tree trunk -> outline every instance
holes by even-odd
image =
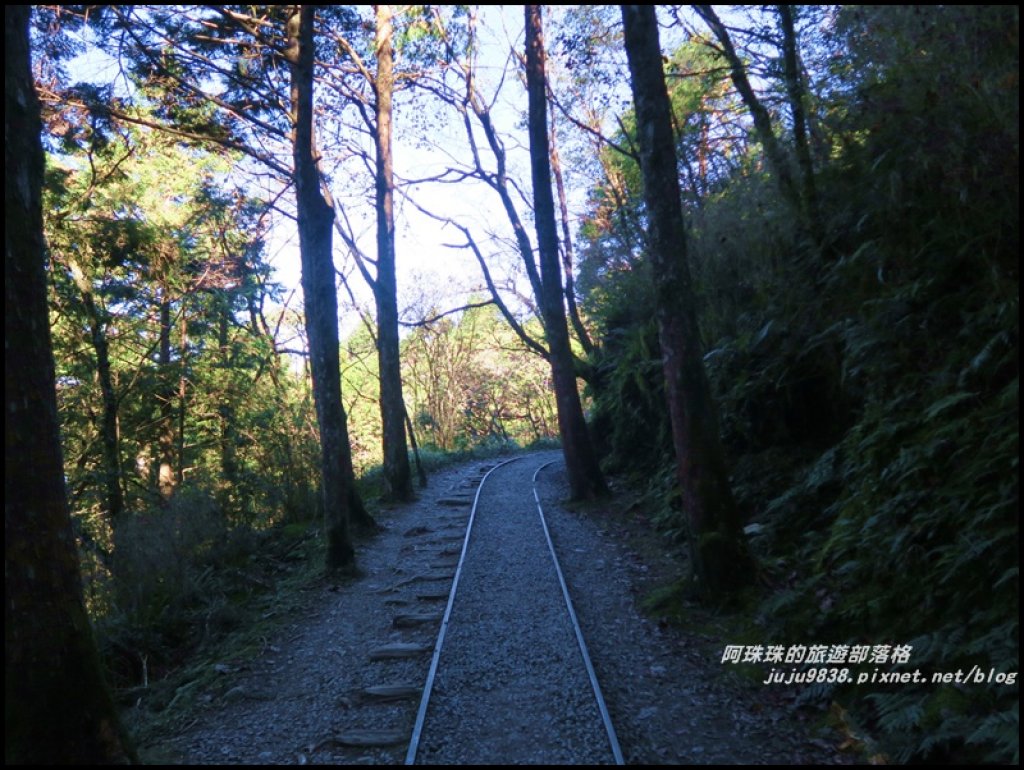
[[[425,488],[428,486],[428,479],[420,458],[420,454],[414,429],[412,422],[406,409],[405,416],[405,423],[414,457],[418,476],[419,488]]]
[[[222,386],[218,406],[220,455],[221,470],[226,490],[225,500],[230,499],[237,481],[238,466],[237,461],[237,446],[238,440],[234,399],[231,386],[226,383]],[[218,324],[218,341],[220,361],[226,378],[231,368],[231,360],[229,344],[229,320],[231,313],[229,301],[224,297],[218,309],[219,313]]]
[[[801,177],[801,190],[806,219],[817,244],[823,242],[819,207],[807,126],[807,118],[804,104],[805,98],[805,90],[800,71],[793,8],[787,5],[778,5],[778,10],[783,37],[784,78],[793,120],[793,134],[797,161]]]
[[[157,488],[162,499],[166,501],[172,496],[176,483],[176,476],[174,471],[175,431],[173,415],[176,390],[171,384],[171,304],[164,286],[159,312],[159,368],[160,386],[158,398],[159,404],[159,415],[157,431]]]
[[[287,22],[288,46],[286,54],[291,68],[291,87],[294,173],[305,313],[315,400],[321,441],[321,469],[327,545],[326,566],[328,570],[354,570],[355,555],[349,531],[350,505],[350,482],[344,469],[343,443],[348,438],[341,398],[337,303],[332,252],[333,210],[321,194],[314,137],[313,110],[313,26],[315,10],[313,6],[296,6]]]
[[[573,499],[593,499],[607,494],[607,489],[591,444],[579,397],[566,319],[558,251],[557,229],[551,188],[550,151],[548,143],[545,65],[540,6],[528,5],[525,10],[527,61],[527,83],[529,102],[529,131],[535,216],[540,262],[541,294],[537,297],[544,318],[563,449]]]
[[[557,147],[557,134],[553,120],[550,132],[550,158],[553,177],[558,195],[559,212],[563,238],[562,261],[565,284],[565,297],[572,326],[583,349],[588,355],[594,353],[594,345],[581,319],[576,300],[573,271],[574,261],[573,248],[566,194],[559,153]]]
[[[539,300],[541,293],[541,279],[534,260],[532,248],[527,231],[518,214],[508,185],[506,153],[495,129],[488,109],[473,89],[473,84],[469,82],[467,98],[470,107],[476,115],[495,160],[496,170],[493,174],[487,173],[477,160],[477,172],[481,179],[498,194],[514,232],[515,237],[534,296]],[[473,133],[467,120],[466,125],[467,137],[472,137]],[[496,290],[492,289],[492,295],[498,300]]]
[[[124,510],[124,497],[122,487],[122,474],[118,430],[118,401],[112,378],[108,344],[103,323],[93,295],[91,278],[75,260],[68,259],[68,267],[79,290],[90,329],[90,337],[95,355],[103,407],[101,429],[103,452],[104,481],[108,523],[112,527],[116,526]]]
[[[405,408],[402,387],[399,341],[393,202],[392,133],[392,94],[394,86],[392,37],[392,13],[389,5],[376,6],[376,46],[377,74],[374,82],[376,118],[376,175],[377,253],[377,278],[373,285],[376,303],[378,332],[377,338],[380,382],[380,407],[382,420],[383,466],[386,500],[407,501],[414,497],[405,431]]]
[[[122,738],[116,712],[105,683],[84,605],[74,536],[66,497],[56,401],[54,364],[48,319],[41,197],[44,162],[40,138],[39,107],[32,80],[28,37],[29,6],[6,6],[5,13],[5,473],[5,760],[6,764],[124,763],[133,759]]]
[[[656,309],[679,484],[681,489],[684,514],[688,517],[693,575],[698,591],[717,594],[750,582],[753,577],[752,563],[743,538],[739,516],[731,490],[714,408],[704,367],[687,254],[669,100],[665,82],[654,6],[622,6],[626,50],[629,62],[637,123],[645,198],[650,224],[650,257],[656,285]]]
[[[776,177],[782,195],[798,213],[803,214],[804,210],[798,189],[793,179],[789,164],[774,133],[770,116],[768,111],[757,97],[747,75],[745,67],[733,44],[728,31],[710,5],[695,5],[694,8],[710,27],[718,40],[730,69],[731,78],[736,89],[750,113],[770,167]]]
[[[187,318],[183,308],[179,319],[180,345],[180,361],[178,369],[178,384],[177,397],[178,407],[176,441],[177,439],[176,466],[176,486],[181,487],[184,483],[186,464],[186,432],[187,410],[187,385],[186,362],[188,343]]]

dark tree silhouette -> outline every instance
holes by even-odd
[[[343,452],[348,443],[341,397],[337,308],[332,251],[333,208],[322,195],[313,123],[313,46],[314,6],[302,6],[295,9],[287,22],[288,44],[286,55],[291,68],[294,173],[302,270],[302,279],[314,393],[321,435],[321,469],[328,547],[325,564],[329,570],[354,568],[355,556],[349,529],[351,475],[344,464]]]
[[[41,196],[44,163],[39,106],[31,74],[28,31],[29,6],[5,7],[5,682],[5,762],[10,763],[111,763],[131,760],[121,734],[114,706],[105,684],[84,603],[76,548],[65,490],[62,452],[59,440],[54,367],[48,318]]]

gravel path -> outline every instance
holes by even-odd
[[[535,469],[558,457],[558,453],[534,455],[502,466],[491,472],[482,490],[442,653],[417,760],[424,764],[611,764],[612,757],[534,501],[532,479]]]
[[[435,475],[417,503],[387,508],[377,516],[386,531],[359,546],[357,557],[364,576],[340,587],[325,581],[309,586],[303,610],[288,617],[252,657],[211,661],[212,673],[180,685],[160,732],[148,731],[141,752],[147,761],[194,764],[401,764],[404,760],[475,490],[481,477],[497,463],[477,461]],[[496,472],[484,493],[420,746],[419,762],[609,763],[611,759],[552,574],[528,479],[538,465],[561,456],[558,452],[532,454]],[[833,749],[834,737],[818,734],[780,705],[778,690],[729,682],[706,639],[658,623],[637,612],[636,601],[651,588],[651,576],[678,574],[678,564],[656,548],[638,552],[632,544],[647,529],[623,514],[623,498],[581,513],[562,505],[568,493],[560,461],[540,474],[540,492],[551,533],[627,763],[738,763],[825,764],[850,761]],[[143,696],[129,721],[146,721],[147,700]]]
[[[541,472],[538,485],[545,514],[575,608],[627,764],[847,764],[854,759],[832,748],[838,742],[830,732],[814,729],[787,706],[797,691],[779,691],[727,679],[719,661],[723,646],[735,639],[707,639],[707,633],[694,633],[663,625],[638,611],[637,602],[647,591],[679,575],[679,563],[647,547],[643,553],[634,550],[642,540],[659,540],[623,514],[621,501],[613,501],[605,511],[572,512],[563,503],[570,493],[561,463]]]

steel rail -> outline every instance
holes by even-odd
[[[470,515],[458,564],[453,578],[448,600],[441,624],[411,737],[404,764],[414,765],[424,722],[440,657],[462,570],[480,497],[484,484],[491,473],[506,465],[525,458],[517,457],[502,462],[490,469],[483,477],[478,485]]]
[[[436,642],[404,763],[411,766],[415,763],[430,698],[463,567],[482,490],[489,476],[495,471],[513,462],[527,458],[517,457],[498,464],[487,472],[478,485],[467,525],[465,537]],[[537,490],[537,477],[542,470],[558,461],[551,461],[538,467],[532,477],[533,493],[542,527],[582,657],[608,739],[615,764],[624,765],[624,758],[584,640],[561,567],[551,538]]]
[[[554,565],[583,660],[591,683],[595,698],[609,742],[616,765],[625,765],[624,760],[614,727],[612,722],[579,624],[569,592],[549,531],[537,489],[537,478],[541,471],[556,461],[552,461],[539,466],[533,474],[533,492],[540,520]]]

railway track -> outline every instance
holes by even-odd
[[[405,764],[623,764],[623,758],[546,523],[536,487],[538,473],[555,461],[553,455],[532,455],[503,462],[488,471],[477,487],[405,759]]]
[[[770,712],[773,703],[748,688],[722,685],[701,650],[668,635],[634,610],[637,581],[648,569],[623,540],[627,530],[607,518],[573,516],[555,506],[567,489],[555,452],[530,454],[508,465],[463,467],[439,474],[418,503],[382,510],[383,535],[363,543],[359,560],[365,575],[350,583],[317,585],[301,611],[289,612],[257,654],[234,653],[179,686],[172,697],[183,704],[176,714],[189,720],[183,728],[153,730],[143,747],[154,761],[178,764],[484,764],[608,764],[621,761],[595,694],[538,512],[537,498],[548,505],[552,529],[608,694],[629,762],[641,764],[830,764],[838,760],[830,743]],[[155,689],[150,697],[163,715],[171,691]]]

